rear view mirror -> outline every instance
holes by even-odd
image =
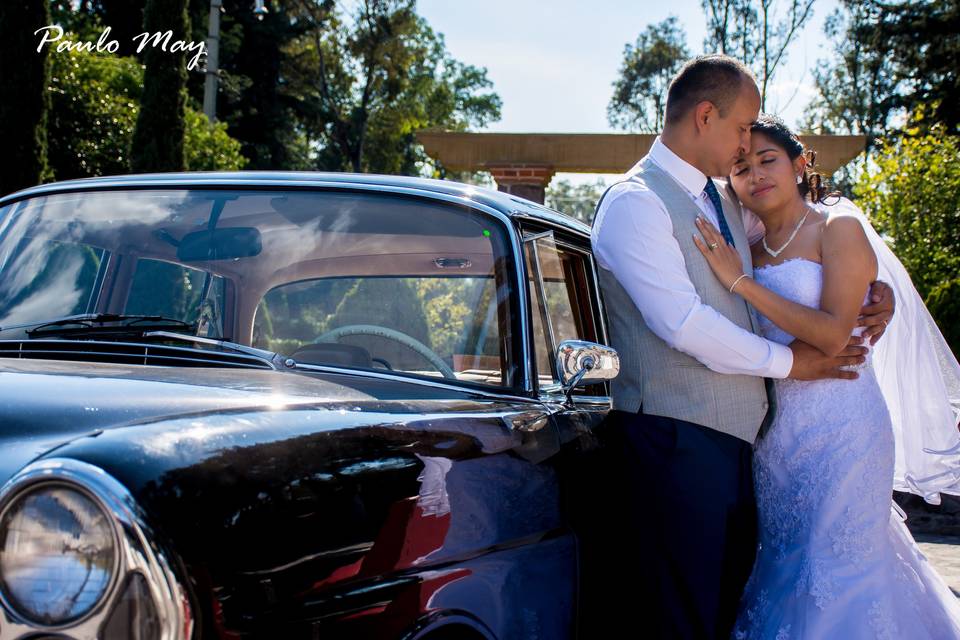
[[[177,258],[184,262],[234,259],[257,256],[262,250],[261,235],[257,228],[249,227],[235,227],[199,231],[187,234],[179,243],[177,250]]]

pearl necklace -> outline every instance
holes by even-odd
[[[775,258],[781,254],[793,240],[805,221],[811,210],[809,207],[806,207],[807,211],[803,215],[791,234],[784,244],[777,250],[772,250],[767,244],[765,235],[763,236],[762,241],[763,247],[769,255]]]

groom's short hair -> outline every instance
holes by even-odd
[[[709,101],[715,105],[723,118],[734,103],[745,81],[755,82],[752,72],[738,60],[722,54],[702,55],[686,63],[672,80],[668,90],[666,110],[666,122],[671,123],[677,122],[700,102]]]

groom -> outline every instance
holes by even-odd
[[[751,466],[752,446],[775,401],[768,378],[820,379],[857,377],[840,367],[864,361],[865,348],[851,344],[838,358],[828,357],[800,341],[785,347],[757,336],[754,311],[717,281],[693,240],[696,216],[703,214],[740,253],[747,274],[751,272],[751,254],[742,211],[723,183],[707,176],[728,176],[737,156],[749,148],[751,123],[759,116],[760,96],[753,77],[743,65],[727,56],[713,55],[690,60],[673,80],[668,91],[665,126],[646,157],[600,198],[591,237],[609,324],[610,343],[620,354],[621,372],[612,382],[613,408],[605,426],[612,459],[605,473],[626,504],[627,521],[606,541],[619,554],[612,566],[629,581],[617,588],[623,599],[607,603],[611,615],[627,613],[636,637],[689,638],[729,638],[737,612],[737,605],[755,558],[757,525]],[[880,285],[881,303],[864,311],[878,327],[892,312],[892,295]]]

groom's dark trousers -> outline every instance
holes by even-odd
[[[584,638],[602,637],[594,632],[617,629],[615,638],[729,638],[736,618],[738,603],[756,557],[757,519],[752,476],[752,444],[727,434],[677,419],[612,410],[599,433],[605,442],[603,466],[597,471],[605,478],[609,495],[619,496],[620,512],[612,517],[605,539],[584,539],[588,590],[601,581],[602,587],[586,597]]]

